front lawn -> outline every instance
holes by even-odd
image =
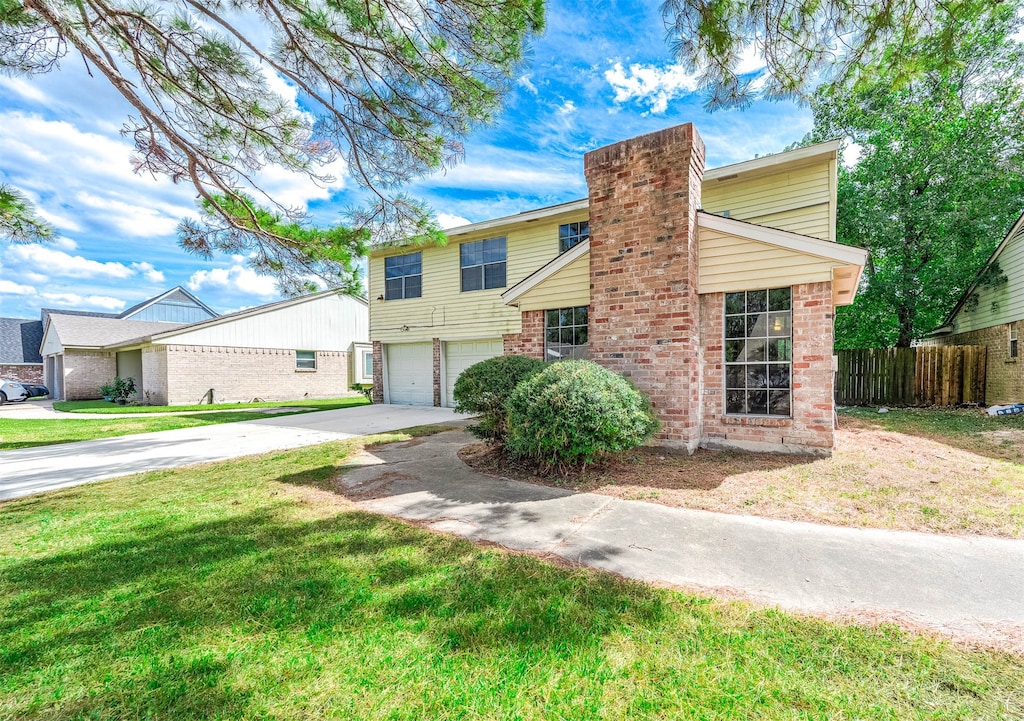
[[[978,410],[895,409],[880,415],[876,409],[850,409],[840,412],[834,456],[826,459],[784,455],[700,450],[691,456],[671,454],[655,448],[642,448],[568,477],[542,477],[481,445],[467,447],[462,454],[465,461],[485,472],[629,499],[638,499],[677,507],[851,526],[1024,538],[1024,416],[990,417]]]
[[[83,401],[55,401],[52,407],[58,411],[73,413],[108,414],[139,413],[160,413],[221,410],[235,410],[247,408],[307,408],[313,410],[330,410],[368,404],[369,400],[361,395],[330,399],[304,399],[270,402],[205,404],[166,406],[122,406],[115,403],[101,400]]]
[[[642,585],[597,572],[557,567],[538,559],[437,534],[364,512],[331,491],[332,479],[359,445],[355,440],[174,471],[159,471],[0,504],[0,719],[474,719],[997,718],[1023,715],[1024,659],[998,652],[970,650],[887,626],[871,628],[831,623]]]

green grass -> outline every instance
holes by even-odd
[[[150,473],[0,504],[0,719],[432,719],[947,719],[1021,717],[1024,659],[997,653],[968,650],[885,626],[874,629],[830,623],[646,586],[597,572],[560,568],[535,558],[482,547],[359,511],[330,490],[336,473],[357,445],[354,440],[188,469]]]
[[[142,413],[158,413],[221,410],[235,410],[245,408],[301,407],[316,410],[328,410],[368,404],[369,400],[362,396],[329,399],[306,399],[272,402],[204,404],[168,406],[121,406],[114,403],[101,400],[83,401],[56,401],[52,404],[55,410],[72,413],[101,413],[105,414]]]

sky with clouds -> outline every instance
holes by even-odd
[[[219,313],[278,300],[274,280],[248,269],[242,256],[221,256],[208,261],[189,255],[176,244],[175,228],[180,217],[195,213],[192,187],[132,172],[130,143],[119,133],[130,108],[100,77],[90,78],[79,58],[69,55],[60,71],[33,78],[0,78],[0,181],[21,188],[62,235],[48,245],[0,245],[0,316],[36,317],[41,306],[116,312],[176,285],[185,286]],[[810,111],[788,103],[757,103],[745,109],[706,114],[693,77],[673,61],[656,2],[548,0],[546,32],[535,40],[503,109],[492,125],[479,128],[465,143],[465,163],[410,185],[407,191],[430,202],[443,226],[450,227],[585,197],[582,154],[612,142],[693,120],[706,143],[709,168],[780,151],[811,129]],[[262,184],[284,205],[306,208],[319,223],[341,222],[341,212],[357,201],[341,167],[327,169],[339,179],[327,188],[276,168],[263,173]],[[751,56],[742,69],[755,73],[758,59]]]

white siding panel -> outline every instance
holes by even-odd
[[[41,347],[41,355],[45,356],[55,354],[62,353],[64,348],[59,339],[56,329],[52,324],[48,324],[44,338]]]
[[[433,343],[412,343],[410,344],[389,344],[384,347],[384,352],[386,367],[387,398],[388,403],[415,405],[433,405]]]
[[[200,345],[254,348],[292,349],[326,351],[348,351],[353,342],[366,342],[369,338],[367,305],[351,296],[330,294],[304,302],[188,331],[154,341],[161,344]]]
[[[494,339],[463,341],[452,341],[445,343],[444,359],[445,363],[445,396],[443,400],[443,404],[450,407],[454,405],[453,398],[454,385],[460,374],[469,367],[483,360],[502,355],[503,351],[503,341],[499,338]]]
[[[1000,272],[1007,277],[1007,282],[994,287],[982,286],[976,289],[977,303],[968,303],[957,314],[953,321],[955,334],[989,327],[1018,320],[1024,319],[1024,231],[1009,240],[999,256],[998,261]],[[973,306],[972,310],[967,310],[967,306]]]

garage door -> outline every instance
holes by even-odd
[[[389,392],[388,399],[390,403],[416,405],[433,405],[433,375],[432,364],[433,352],[431,343],[416,343],[414,344],[390,344],[386,345],[387,380]]]
[[[458,341],[450,341],[445,344],[445,363],[446,391],[444,399],[445,405],[453,406],[453,391],[456,380],[465,369],[477,362],[503,354],[503,344],[501,339],[486,339],[484,340]]]

